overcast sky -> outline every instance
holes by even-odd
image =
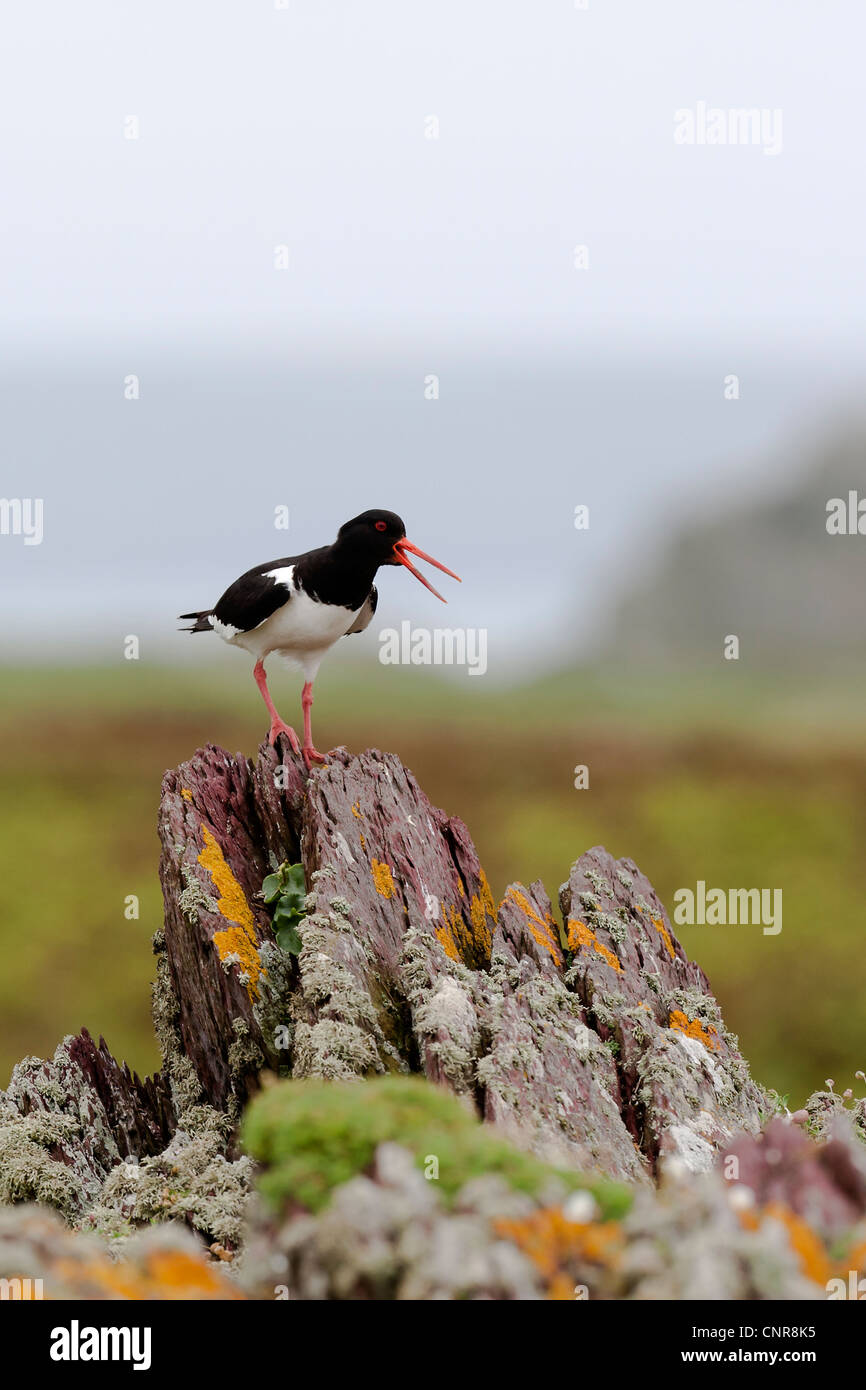
[[[715,4],[588,1],[380,3],[116,0],[78,6],[43,0],[6,13],[0,67],[2,213],[3,496],[44,496],[46,537],[37,548],[0,535],[4,648],[113,642],[117,628],[161,633],[180,606],[206,606],[248,564],[330,539],[340,521],[366,505],[395,507],[418,542],[467,573],[458,604],[435,615],[420,592],[402,596],[390,616],[488,625],[504,651],[550,642],[565,614],[580,638],[614,590],[700,500],[777,483],[805,423],[833,414],[862,381],[864,315],[862,153],[863,10],[851,3],[743,0]],[[675,142],[675,111],[758,107],[781,121],[781,150]],[[588,497],[596,506],[592,534],[579,552],[569,516]],[[273,506],[291,503],[293,539],[273,535]],[[741,400],[723,402],[725,374],[741,374]],[[139,375],[141,400],[124,401],[124,377]],[[424,400],[424,378],[439,375],[440,400]],[[588,269],[574,268],[574,247],[587,247]],[[274,268],[280,246],[287,247],[288,270]]]

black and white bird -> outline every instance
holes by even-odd
[[[246,572],[228,588],[213,609],[179,615],[184,619],[195,619],[193,626],[182,630],[192,632],[214,631],[228,644],[243,648],[255,657],[254,677],[271,717],[269,741],[272,746],[281,732],[285,734],[296,753],[302,752],[308,771],[313,761],[325,761],[313,744],[311,728],[312,686],[323,656],[340,637],[365,630],[377,607],[377,590],[373,582],[380,565],[403,565],[440,600],[447,602],[407,558],[411,553],[459,581],[459,576],[407,540],[402,519],[388,510],[368,510],[341,526],[334,543],[299,555],[266,562]],[[304,675],[302,698],[304,739],[302,748],[293,729],[280,718],[269,693],[264,661],[274,651],[298,663]]]

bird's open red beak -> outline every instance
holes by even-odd
[[[407,557],[406,552],[416,555],[422,560],[432,565],[460,582],[460,577],[438,561],[421,550],[407,539],[403,538],[394,544],[394,554],[397,561],[403,565],[426,587],[438,598],[443,602],[448,602],[428,581]]]

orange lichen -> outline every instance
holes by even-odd
[[[552,1299],[574,1298],[574,1282],[581,1266],[587,1262],[605,1266],[614,1265],[623,1247],[622,1230],[616,1221],[579,1223],[568,1220],[560,1207],[540,1209],[524,1219],[497,1219],[493,1225],[499,1235],[514,1242],[538,1269],[547,1287],[548,1297]]]
[[[749,1231],[757,1231],[765,1219],[774,1219],[783,1225],[787,1233],[790,1246],[798,1258],[802,1274],[825,1291],[831,1279],[835,1278],[847,1283],[852,1270],[858,1272],[866,1269],[866,1242],[862,1242],[849,1249],[834,1262],[830,1257],[821,1238],[803,1218],[782,1202],[771,1202],[761,1209],[747,1208],[738,1213],[740,1224]]]
[[[483,869],[479,869],[479,897],[488,915],[495,920],[497,915],[496,906],[486,875]]]
[[[434,927],[434,933],[448,956],[454,960],[458,960],[476,969],[489,960],[492,938],[488,917],[495,923],[496,917],[495,905],[487,881],[482,871],[479,878],[479,891],[469,899],[468,919],[459,905],[442,903],[441,908],[442,924]]]
[[[714,1026],[709,1024],[705,1026],[697,1019],[689,1020],[686,1014],[680,1010],[673,1010],[669,1017],[669,1026],[671,1030],[698,1040],[710,1051],[720,1051],[720,1042],[717,1030]]]
[[[496,907],[487,879],[482,868],[479,873],[479,890],[471,896],[469,904],[469,915],[472,931],[472,939],[468,946],[470,951],[477,960],[479,950],[485,959],[489,958],[492,942],[491,930],[489,922],[495,925],[497,916]],[[461,896],[465,896],[462,882],[458,880]]]
[[[354,817],[361,820],[362,816],[357,801],[351,806],[351,812]]]
[[[391,868],[387,863],[372,859],[371,870],[375,888],[380,895],[387,899],[393,898],[395,891],[395,886]]]
[[[547,1296],[550,1301],[571,1301],[575,1299],[574,1281],[568,1274],[561,1272],[555,1275],[548,1285]]]
[[[216,1267],[184,1252],[163,1252],[155,1251],[147,1261],[147,1274],[163,1291],[164,1298],[168,1289],[183,1290],[188,1297],[192,1291],[198,1296],[207,1296],[207,1292],[215,1292],[224,1287]]]
[[[366,840],[364,835],[361,832],[359,835],[359,840],[361,848],[366,852]]]
[[[434,929],[434,934],[448,957],[456,962],[460,962],[460,954],[449,925],[447,922],[442,925],[437,925]]]
[[[217,910],[233,926],[214,933],[213,940],[221,961],[237,955],[240,974],[248,976],[247,991],[251,1001],[258,997],[258,981],[262,968],[257,948],[257,935],[255,919],[241,887],[225,859],[222,849],[207,826],[202,823],[201,830],[205,845],[198,857],[198,861],[210,874],[212,882],[218,893]]]
[[[151,1251],[141,1264],[119,1261],[93,1259],[84,1261],[63,1258],[52,1263],[50,1274],[68,1284],[78,1288],[85,1286],[110,1297],[129,1300],[221,1299],[226,1300],[244,1300],[244,1295],[223,1277],[217,1264],[185,1251]]]
[[[506,894],[505,902],[513,902],[523,913],[526,918],[529,929],[534,938],[551,956],[558,969],[563,965],[563,956],[556,937],[556,928],[550,913],[546,913],[544,919],[540,916],[525,895],[511,887]]]
[[[657,917],[652,919],[654,925],[661,936],[667,951],[671,959],[676,959],[676,955],[669,932],[662,919]]]
[[[190,790],[186,788],[181,788],[181,794],[182,798],[189,802],[192,802],[193,798]]]
[[[458,943],[460,936],[465,933],[465,924],[458,910],[454,907],[449,907],[441,904],[442,924],[434,927],[434,934],[448,957],[459,962],[462,958]]]
[[[855,1270],[859,1273],[866,1271],[866,1241],[862,1241],[851,1249],[843,1262],[845,1267],[845,1272],[851,1269]]]
[[[598,940],[590,927],[581,921],[574,919],[569,919],[567,926],[567,943],[570,950],[574,952],[584,948],[589,948],[593,950],[615,971],[622,973],[622,965],[615,953]]]
[[[763,1212],[765,1216],[776,1219],[786,1228],[791,1247],[798,1257],[802,1272],[807,1278],[824,1287],[833,1275],[833,1268],[820,1239],[806,1222],[788,1207],[781,1203],[775,1202],[767,1205]]]

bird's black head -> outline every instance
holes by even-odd
[[[339,530],[335,549],[338,553],[354,562],[358,560],[372,562],[374,569],[382,565],[403,565],[426,587],[444,602],[446,601],[409,560],[408,555],[413,554],[453,577],[459,579],[451,570],[407,540],[403,520],[395,513],[384,510],[368,510],[343,525]]]
[[[337,539],[339,545],[370,556],[379,565],[400,563],[394,553],[394,545],[406,536],[404,523],[398,515],[386,510],[371,509],[358,515],[340,527]]]

